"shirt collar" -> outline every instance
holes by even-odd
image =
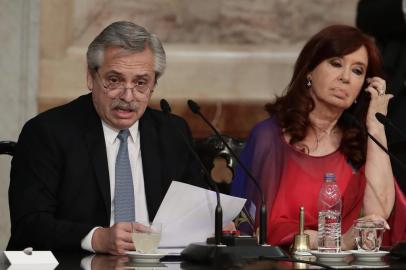
[[[120,130],[109,125],[105,122],[102,119],[102,124],[104,135],[106,142],[110,144],[114,144],[115,141]],[[138,135],[138,131],[139,121],[137,121],[130,127],[129,128],[130,136],[133,141],[136,139]]]

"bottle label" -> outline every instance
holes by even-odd
[[[341,252],[341,213],[338,211],[326,210],[319,212],[318,223],[318,250],[324,252]]]

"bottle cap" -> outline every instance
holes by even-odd
[[[326,173],[324,176],[324,180],[327,181],[335,181],[336,179],[335,174],[330,172]]]

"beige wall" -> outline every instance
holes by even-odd
[[[153,99],[157,100],[163,97],[178,100],[189,98],[201,100],[246,100],[257,101],[273,99],[275,93],[280,93],[285,87],[289,79],[293,62],[300,48],[308,37],[323,27],[335,23],[354,24],[356,0],[205,0],[130,0],[110,1],[94,0],[86,2],[83,8],[78,8],[78,1],[60,0],[58,6],[48,4],[56,1],[42,0],[41,35],[46,51],[41,50],[39,99],[46,104],[72,99],[77,96],[86,93],[85,74],[86,69],[85,54],[87,46],[94,36],[110,23],[117,20],[130,20],[142,25],[158,35],[164,43],[168,56],[168,69],[156,89]],[[65,29],[67,34],[54,33],[57,28]],[[58,14],[65,2],[64,12],[72,14]]]

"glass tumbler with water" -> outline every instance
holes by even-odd
[[[138,222],[133,223],[132,232],[132,238],[136,251],[140,253],[148,254],[155,253],[158,246],[161,238],[161,234],[162,226],[160,223],[156,223],[142,222],[136,221]]]
[[[326,173],[324,177],[324,181],[320,190],[318,200],[318,251],[323,252],[341,252],[341,206],[342,208],[341,194],[337,184],[335,174],[331,173]]]
[[[354,228],[356,236],[355,238],[358,250],[368,251],[372,251],[374,252],[379,251],[382,242],[382,238],[385,230],[384,222],[380,220],[357,220],[354,224]]]

